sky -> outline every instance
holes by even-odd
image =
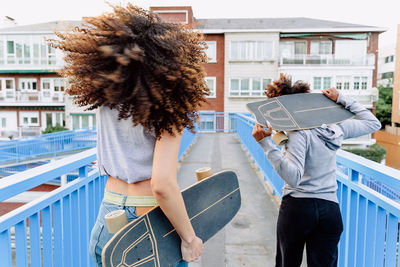
[[[111,0],[107,1],[101,0],[16,0],[10,1],[0,0],[0,16],[9,16],[15,19],[19,25],[31,24],[59,20],[79,20],[84,16],[96,16],[111,9],[107,3],[122,4],[129,2],[147,9],[151,6],[175,6],[179,5],[192,6],[195,18],[262,18],[285,17],[305,17],[338,21],[386,28],[387,32],[380,35],[380,47],[393,45],[396,40],[397,27],[400,23],[400,17],[398,13],[400,9],[400,0],[337,0],[333,1],[323,0],[278,0],[274,1],[268,0],[247,0],[243,1],[233,0],[146,0]]]

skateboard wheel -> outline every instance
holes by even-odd
[[[197,169],[196,172],[197,180],[200,181],[212,175],[212,172],[210,167],[202,167],[204,168]]]
[[[283,131],[279,131],[274,134],[272,138],[275,143],[279,146],[282,146],[287,143],[288,139],[287,135]]]
[[[114,210],[116,211],[109,212],[109,213],[105,215],[105,220],[108,231],[108,232],[113,234],[117,232],[124,226],[128,223],[125,210]]]

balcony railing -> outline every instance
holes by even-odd
[[[339,57],[334,54],[321,55],[301,54],[297,55],[285,56],[281,55],[279,61],[280,65],[324,65],[329,66],[333,65],[342,66],[340,65],[347,66],[375,66],[375,54],[367,54],[361,57],[353,57],[349,58]]]
[[[9,90],[3,94],[0,93],[0,102],[5,103],[14,103],[12,104],[19,103],[48,103],[63,104],[65,101],[65,97],[64,92],[55,92],[33,91],[13,91]]]

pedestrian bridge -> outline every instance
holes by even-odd
[[[94,223],[103,194],[106,178],[100,176],[92,164],[96,159],[95,149],[90,149],[36,168],[0,179],[0,203],[39,185],[76,170],[78,178],[0,217],[0,252],[1,266],[95,266],[88,254],[88,246],[90,230]],[[204,253],[200,260],[189,266],[273,266],[275,254],[275,227],[283,182],[272,168],[262,150],[252,137],[251,132],[255,122],[251,117],[240,114],[227,114],[220,123],[228,130],[196,134],[185,131],[181,144],[179,155],[180,164],[178,174],[179,185],[183,188],[195,182],[195,170],[200,167],[209,166],[216,172],[223,169],[232,169],[238,173],[242,196],[242,206],[238,214],[227,227],[206,243]],[[337,157],[338,196],[343,217],[344,229],[339,246],[339,266],[398,266],[398,247],[400,208],[398,193],[400,189],[400,171],[378,164],[343,151],[339,151]]]

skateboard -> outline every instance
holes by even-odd
[[[181,243],[181,239],[159,206],[157,206],[145,214],[125,226],[114,235],[105,246],[102,252],[102,262],[104,267],[129,266],[151,267],[155,266],[160,267],[171,266],[182,260],[180,247]],[[234,171],[223,171],[202,180],[182,191],[182,194],[189,217],[197,236],[205,242],[214,235],[233,219],[240,207],[241,203],[240,191],[237,177]]]
[[[253,114],[257,122],[267,128],[268,122],[275,131],[288,131],[310,129],[320,127],[324,124],[333,124],[342,122],[355,116],[354,114],[344,108],[344,106],[336,103],[328,98],[324,95],[319,93],[303,93],[299,94],[294,94],[271,98],[266,100],[248,103],[246,106],[249,111]]]

